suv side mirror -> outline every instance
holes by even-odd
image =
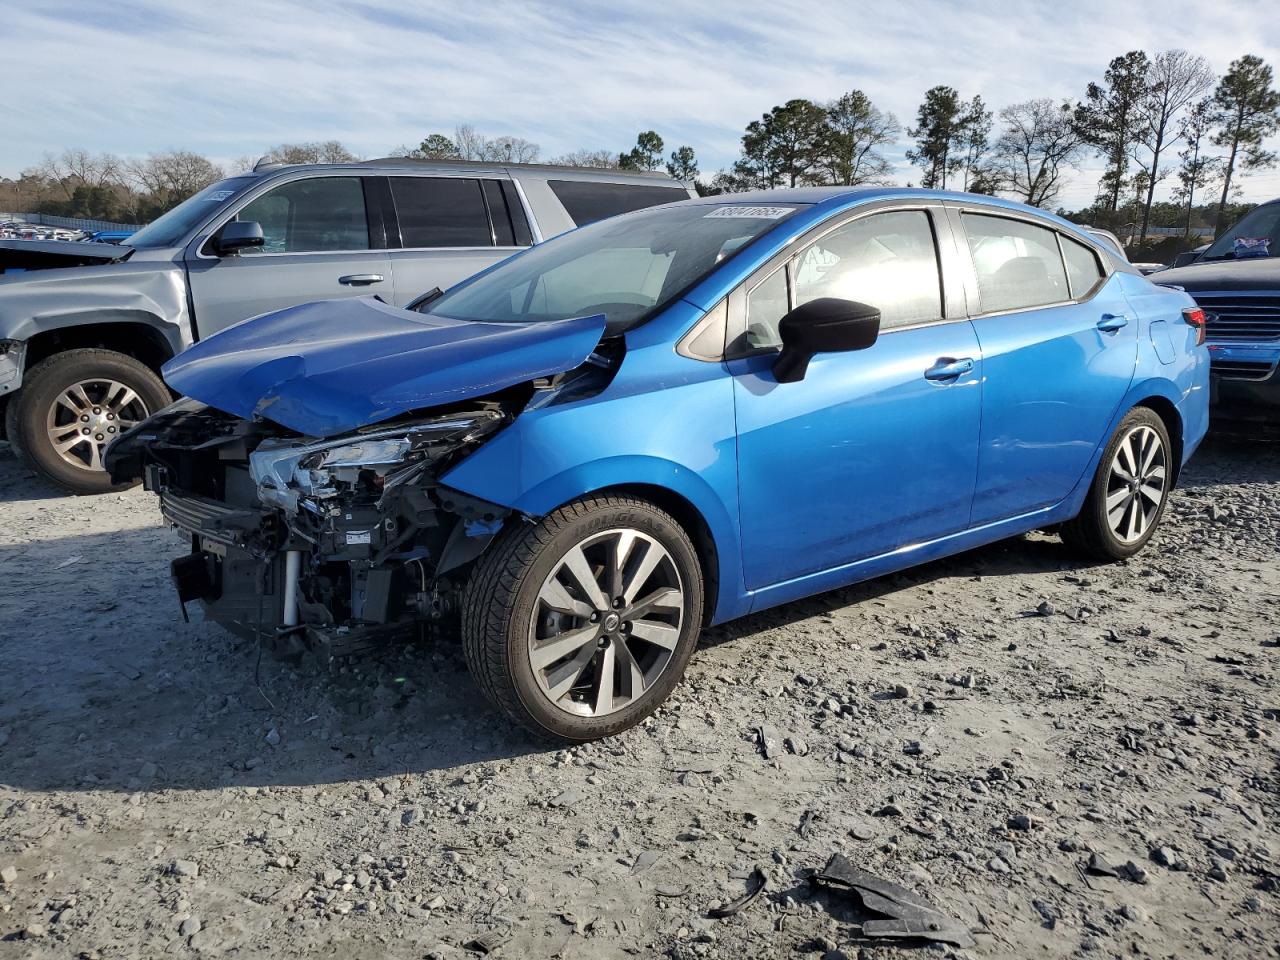
[[[254,221],[229,221],[214,237],[212,246],[215,252],[220,255],[234,254],[245,248],[260,247],[264,244],[264,235],[261,225]]]
[[[779,323],[779,332],[783,348],[773,368],[776,380],[781,383],[801,381],[804,377],[810,360],[817,353],[850,351],[868,348],[874,344],[878,336],[881,315],[878,309],[863,303],[833,298],[819,298],[800,305],[783,317]]]

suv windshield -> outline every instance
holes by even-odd
[[[533,322],[601,314],[607,317],[607,330],[613,334],[635,327],[709,273],[712,269],[794,213],[801,205],[715,204],[689,202],[648,209],[591,224],[534,247],[423,305],[422,312],[464,320],[507,322]]]
[[[183,241],[190,232],[256,178],[247,176],[226,179],[206,187],[129,237],[125,242],[127,246],[135,248],[154,248],[175,246]]]
[[[1280,256],[1280,202],[1272,202],[1256,208],[1241,219],[1206,250],[1200,260],[1243,259],[1255,257]]]

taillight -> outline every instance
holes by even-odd
[[[1198,306],[1191,308],[1183,308],[1182,313],[1185,322],[1196,329],[1196,344],[1200,345],[1204,343],[1206,338],[1206,318],[1204,310]]]

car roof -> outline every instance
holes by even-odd
[[[947,201],[992,207],[1030,215],[1052,222],[1056,226],[1092,240],[1085,227],[1067,220],[1049,211],[1012,200],[983,194],[910,187],[880,186],[851,187],[841,186],[808,186],[721,194],[692,199],[684,202],[706,204],[784,204],[789,202],[818,205],[843,206],[855,203],[888,200],[924,200]]]
[[[397,157],[375,159],[342,163],[323,163],[289,164],[260,161],[253,169],[240,175],[255,175],[263,177],[288,171],[367,170],[373,169],[402,173],[406,171],[486,173],[495,175],[525,172],[537,174],[559,174],[577,179],[591,179],[615,182],[636,182],[684,185],[663,171],[634,170],[615,168],[581,167],[567,165],[459,160],[425,160]]]

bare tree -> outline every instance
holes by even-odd
[[[119,157],[106,153],[95,155],[81,148],[68,148],[56,157],[47,152],[39,169],[39,173],[58,185],[67,200],[71,200],[78,187],[100,190],[107,187],[118,186],[122,183],[123,164]]]
[[[147,204],[158,211],[166,210],[225,176],[222,169],[201,155],[186,150],[173,150],[164,153],[152,154],[145,159],[130,161],[126,166],[125,175],[134,188],[146,197]]]
[[[1149,224],[1155,189],[1166,173],[1160,169],[1161,153],[1178,140],[1182,133],[1175,126],[1175,119],[1191,103],[1206,94],[1213,85],[1215,77],[1205,58],[1180,50],[1170,50],[1157,54],[1151,61],[1148,70],[1147,90],[1138,107],[1139,117],[1138,145],[1145,150],[1149,158],[1145,164],[1140,157],[1136,158],[1142,170],[1146,173],[1141,236],[1145,238]]]
[[[356,161],[360,158],[337,140],[318,142],[284,143],[271,147],[264,156],[265,161],[289,164],[322,163],[343,163]]]
[[[613,169],[618,167],[618,153],[606,150],[579,149],[552,159],[552,163],[560,165],[576,167]]]
[[[510,136],[488,137],[478,132],[472,125],[461,125],[456,128],[453,143],[459,159],[507,163],[523,163],[536,161],[540,153],[540,145],[521,138]]]
[[[512,163],[527,163],[537,161],[541,151],[539,145],[525,139],[511,136],[500,136],[487,140],[481,159],[491,162]]]
[[[1069,103],[1058,104],[1046,97],[1011,105],[1000,110],[1000,119],[1004,126],[994,148],[996,169],[1001,187],[1031,205],[1045,207],[1057,198],[1066,169],[1073,167],[1083,151],[1084,144]]]

